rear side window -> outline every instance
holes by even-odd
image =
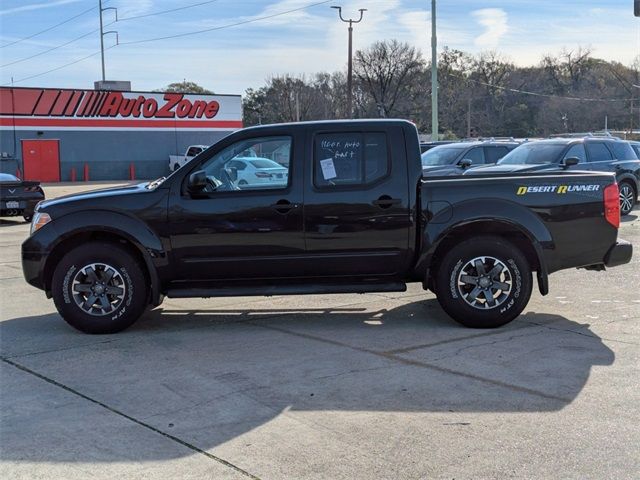
[[[386,134],[382,133],[357,133],[329,133],[317,135],[315,139],[314,152],[314,184],[318,187],[328,187],[344,185],[349,186],[354,186],[371,184],[388,175],[389,169],[389,156],[388,152]]]
[[[590,162],[595,162],[608,161],[613,159],[611,153],[604,143],[596,142],[590,142],[586,144],[586,150],[588,154]]]
[[[497,162],[500,159],[506,155],[509,151],[507,147],[493,147],[485,147],[485,157],[486,163],[492,164]]]
[[[583,163],[586,162],[586,154],[585,149],[582,143],[572,145],[563,157],[563,160],[569,158],[574,157],[579,159],[579,163]]]
[[[609,145],[613,151],[614,158],[618,160],[636,160],[636,155],[630,145],[625,142],[611,142]]]

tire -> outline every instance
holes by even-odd
[[[620,210],[621,216],[628,215],[632,210],[636,202],[637,194],[633,186],[628,182],[622,182],[619,186]]]
[[[30,223],[32,219],[32,215],[28,214],[24,215],[23,216],[23,220],[24,218],[25,222]]]
[[[181,166],[177,163],[175,163],[173,169],[174,172],[178,170],[180,167]]]
[[[238,186],[239,185],[245,186],[249,184],[248,183],[247,181],[243,179],[238,182]]]
[[[107,334],[116,333],[129,327],[143,314],[148,303],[148,290],[143,272],[139,264],[128,251],[116,244],[100,242],[92,242],[73,249],[63,257],[56,267],[52,279],[52,294],[57,310],[68,324],[85,333],[94,334]]]
[[[489,236],[480,236],[460,243],[454,247],[445,255],[436,274],[435,288],[438,301],[447,314],[462,325],[472,328],[495,328],[507,324],[518,316],[525,308],[531,295],[533,281],[529,263],[520,250],[507,241],[499,237]]]

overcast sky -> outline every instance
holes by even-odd
[[[343,5],[343,15],[358,17],[358,8],[367,8],[363,22],[354,26],[354,49],[364,48],[376,40],[396,38],[414,45],[430,57],[430,0],[334,0],[317,5],[321,0],[136,0],[103,0],[104,7],[117,7],[120,21],[107,26],[104,30],[118,30],[120,44],[106,51],[107,79],[130,80],[134,90],[152,90],[186,78],[218,93],[243,93],[248,87],[259,88],[269,76],[277,74],[309,74],[346,68],[347,46],[347,29],[329,5]],[[591,47],[597,57],[629,64],[640,54],[640,18],[633,17],[633,0],[438,0],[438,44],[474,53],[489,50],[496,50],[518,65],[536,65],[544,53],[557,53],[563,48]],[[10,84],[12,76],[16,86],[38,86],[92,88],[94,80],[100,79],[100,60],[99,51],[97,0],[0,0],[0,84]],[[141,43],[128,43],[209,29],[224,27],[203,33]],[[49,31],[21,40],[75,16],[72,20]],[[115,45],[115,35],[106,35],[105,47]],[[114,20],[113,10],[104,12],[105,24]],[[164,14],[152,14],[195,4],[200,5]],[[227,28],[229,24],[258,20]],[[65,68],[56,68],[89,57]],[[47,51],[68,42],[66,46]]]

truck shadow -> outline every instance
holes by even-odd
[[[612,365],[616,356],[588,326],[557,315],[529,313],[499,330],[469,330],[456,325],[442,312],[434,299],[389,308],[371,309],[359,304],[352,307],[297,309],[293,300],[281,308],[188,310],[167,307],[151,311],[129,331],[113,336],[90,337],[74,332],[55,314],[4,321],[0,326],[3,357],[109,407],[110,412],[70,392],[47,385],[39,379],[29,379],[56,391],[34,403],[33,392],[19,381],[9,383],[14,393],[2,392],[3,411],[17,412],[15,417],[2,419],[4,435],[0,458],[5,461],[72,462],[152,461],[184,456],[194,452],[183,448],[155,448],[123,438],[135,425],[125,415],[155,430],[177,438],[202,450],[210,450],[276,420],[290,422],[297,412],[324,412],[313,421],[327,424],[327,429],[349,434],[350,429],[368,429],[356,412],[451,413],[454,420],[470,412],[546,412],[562,410],[578,396],[588,380],[592,366]],[[60,438],[60,444],[35,452],[25,446],[31,438]],[[69,412],[74,401],[82,404],[77,416]],[[20,410],[23,395],[29,399],[29,409]],[[109,454],[97,455],[102,441]],[[122,432],[111,425],[125,423]],[[92,435],[106,435],[99,442]],[[353,412],[346,419],[340,412]]]

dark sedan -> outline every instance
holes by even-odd
[[[4,173],[0,173],[0,216],[22,216],[27,221],[31,221],[36,204],[45,199],[44,192],[37,181],[24,181],[13,175]]]
[[[614,137],[585,137],[583,138],[556,138],[526,143],[513,150],[499,161],[497,165],[470,169],[463,173],[469,175],[541,171],[586,170],[615,173],[619,187],[621,214],[626,215],[631,211],[637,200],[640,189],[640,161],[629,143]]]

